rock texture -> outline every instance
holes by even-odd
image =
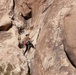
[[[39,75],[76,75],[76,53],[75,48],[76,50],[75,42],[76,44],[76,39],[75,34],[76,28],[75,24],[76,24],[75,18],[76,14],[75,15],[76,9],[76,1],[74,0],[0,0],[0,75]],[[24,57],[23,54],[25,48],[26,47],[22,48],[19,47],[19,43],[21,43],[24,37],[26,32],[29,32],[32,40],[35,47],[35,49],[31,49],[29,52],[28,51]],[[19,28],[23,28],[22,29],[21,33],[19,32]],[[21,40],[19,40],[19,37],[21,37]]]

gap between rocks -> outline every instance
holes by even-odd
[[[29,64],[28,66],[28,71],[27,75],[31,75],[30,68]]]
[[[63,42],[64,50],[69,61],[74,68],[76,68],[76,66],[70,58],[67,52],[66,53],[65,44]]]
[[[76,68],[76,66],[71,60],[67,52],[65,51],[67,57],[73,67]]]
[[[13,5],[12,9],[14,10],[15,6],[15,0],[13,0]]]
[[[25,15],[26,16],[20,15],[26,20],[27,20],[31,18],[32,18],[32,11],[30,11],[30,12]]]
[[[11,25],[9,24],[10,25],[0,26],[0,31],[8,31],[11,27],[12,29],[12,23]]]

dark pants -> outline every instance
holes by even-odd
[[[31,47],[34,48],[34,46],[29,40],[26,44],[26,49],[24,53],[24,56],[26,52],[30,50]]]

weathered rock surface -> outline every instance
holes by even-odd
[[[75,34],[76,28],[75,24],[76,24],[75,18],[76,20],[76,13],[75,15],[76,9],[76,1],[74,0],[0,0],[0,75],[39,75],[76,75],[76,50],[75,52],[76,46],[76,39]],[[31,49],[29,52],[28,51],[24,57],[23,55],[23,50],[24,52],[25,48],[19,48],[18,44],[22,41],[25,36],[25,33],[28,31],[30,33],[30,37],[31,37],[35,46],[35,49]],[[22,28],[22,33],[19,33],[19,27]],[[19,41],[18,37],[21,37],[21,40]]]
[[[64,31],[65,35],[64,34],[65,38],[64,36],[65,40],[64,42],[66,43],[64,43],[65,47],[65,51],[66,49],[68,56],[69,54],[69,57],[73,63],[76,68],[76,50],[75,52],[76,48],[76,38],[75,34],[76,30],[76,24],[75,26],[76,22],[75,20],[76,18],[76,6],[73,6],[73,9],[68,13],[64,19],[64,25],[65,31],[64,29],[65,33]]]

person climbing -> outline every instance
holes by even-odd
[[[26,50],[24,52],[24,56],[26,52],[30,50],[30,48],[34,48],[34,45],[33,45],[31,40],[29,36],[29,33],[27,32],[24,39],[23,43],[26,47]]]

